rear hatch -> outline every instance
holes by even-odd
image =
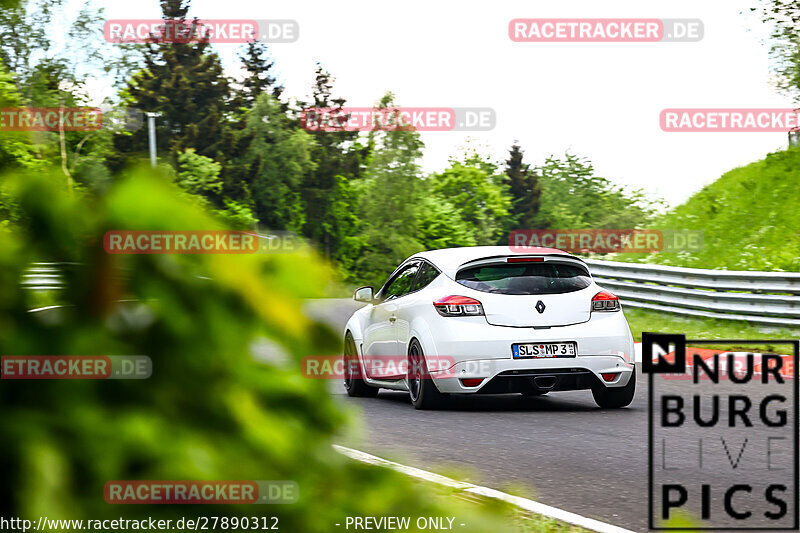
[[[456,274],[456,282],[472,289],[485,293],[479,297],[489,324],[500,326],[523,327],[555,327],[585,322],[590,319],[590,307],[593,294],[591,278],[585,266],[578,261],[565,258],[537,258],[509,257],[474,262],[463,266]]]

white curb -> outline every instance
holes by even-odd
[[[547,505],[525,498],[512,495],[493,489],[459,481],[427,471],[386,460],[376,456],[357,450],[338,445],[333,445],[335,450],[355,460],[369,464],[386,467],[410,476],[473,494],[504,501],[532,513],[544,516],[600,533],[634,533],[633,531],[622,528]]]

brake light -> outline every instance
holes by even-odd
[[[545,258],[541,257],[511,257],[507,258],[507,263],[533,262],[543,262]]]
[[[448,317],[457,316],[478,316],[485,315],[481,303],[475,299],[463,296],[451,295],[434,301],[433,304],[440,315]]]
[[[607,291],[601,291],[592,298],[591,305],[591,311],[618,311],[620,307],[619,301],[617,296]]]

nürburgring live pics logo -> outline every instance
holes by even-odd
[[[649,390],[648,437],[649,528],[656,530],[687,530],[687,526],[675,520],[702,521],[702,526],[692,525],[691,530],[797,530],[800,523],[798,511],[798,438],[798,340],[686,340],[684,335],[642,333],[643,372],[648,374]],[[790,347],[794,356],[688,348],[687,344]]]

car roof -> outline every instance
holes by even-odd
[[[553,248],[535,247],[485,246],[474,246],[431,250],[416,254],[411,258],[422,258],[429,261],[451,278],[454,277],[459,268],[463,265],[473,261],[495,257],[538,255],[557,255],[581,261],[581,259],[561,250]]]

